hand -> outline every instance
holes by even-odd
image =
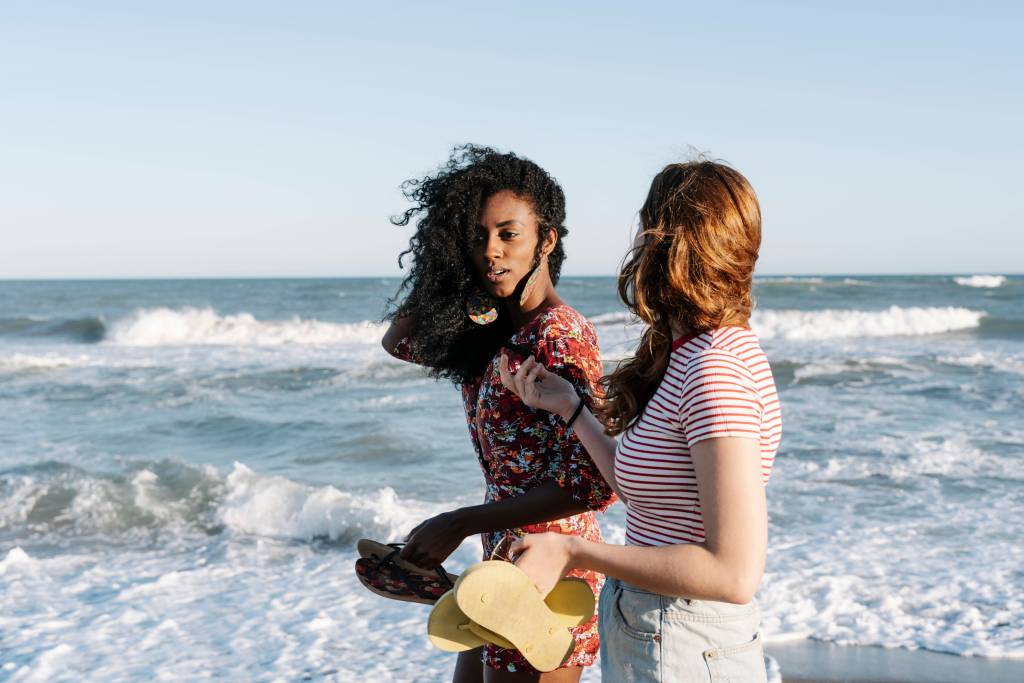
[[[462,542],[467,535],[454,512],[446,512],[421,522],[406,536],[406,544],[400,553],[400,557],[423,568],[434,568],[441,565]]]
[[[510,547],[510,555],[518,555],[514,563],[528,575],[541,595],[545,597],[572,567],[572,543],[576,537],[559,533],[550,532],[539,534],[529,534],[515,541]]]
[[[520,366],[515,374],[511,373],[507,357],[503,352],[499,361],[499,374],[504,386],[517,395],[527,406],[544,410],[558,414],[564,419],[569,419],[581,400],[572,384],[560,376],[550,372],[531,355]]]

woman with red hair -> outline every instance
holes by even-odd
[[[754,598],[763,574],[767,544],[766,486],[781,434],[780,410],[771,369],[749,322],[753,274],[761,237],[760,209],[753,189],[740,173],[722,163],[701,160],[667,166],[654,179],[641,212],[639,233],[619,276],[618,291],[627,308],[647,325],[635,355],[602,380],[606,397],[593,415],[569,384],[529,358],[513,376],[505,358],[501,363],[501,380],[529,406],[549,410],[566,420],[627,507],[625,547],[556,533],[530,534],[512,546],[518,563],[544,595],[570,570],[589,569],[608,575],[599,604],[602,676],[612,681],[763,681],[766,677]]]

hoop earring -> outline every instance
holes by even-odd
[[[465,307],[467,315],[472,322],[481,326],[490,324],[496,321],[498,317],[497,301],[494,298],[482,290],[478,290],[468,295]]]

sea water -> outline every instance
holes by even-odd
[[[381,351],[383,305],[399,286],[396,279],[98,281],[0,282],[0,680],[31,681],[154,679],[442,681],[450,675],[454,658],[432,648],[424,635],[428,607],[382,599],[361,588],[353,573],[356,539],[399,540],[423,518],[483,499],[482,479],[469,441],[457,389]],[[767,643],[807,639],[988,657],[1024,659],[1024,350],[1024,278],[979,274],[923,277],[763,277],[756,282],[758,307],[752,321],[770,358],[783,405],[784,435],[768,494],[771,527],[768,565],[760,595]],[[563,278],[561,296],[595,323],[608,367],[630,353],[641,330],[616,299],[614,278]],[[479,539],[469,538],[447,563],[455,572],[479,559]],[[600,520],[609,541],[623,540],[623,508],[616,505]]]

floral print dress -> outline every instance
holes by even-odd
[[[552,531],[577,535],[592,541],[603,541],[594,511],[602,511],[614,502],[613,493],[577,437],[568,430],[559,416],[530,408],[502,384],[499,374],[500,349],[477,382],[464,383],[462,389],[467,425],[486,480],[486,502],[495,502],[520,495],[549,481],[554,481],[588,511],[560,520],[538,523],[483,535],[484,559],[488,558],[508,532],[516,536]],[[544,311],[511,337],[511,344],[529,349],[540,364],[571,382],[588,407],[593,407],[594,389],[603,373],[595,330],[585,318],[569,306],[559,305]],[[592,665],[598,655],[597,616],[572,631],[577,645],[563,667]],[[534,672],[519,652],[487,644],[483,661],[491,668],[513,672]],[[597,597],[605,577],[593,571],[574,570],[569,575],[585,579]],[[411,361],[410,343],[404,338],[396,350],[396,356]]]

